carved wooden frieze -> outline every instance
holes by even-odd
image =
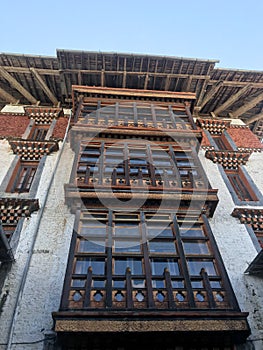
[[[230,125],[230,121],[219,120],[215,119],[198,119],[198,121],[197,121],[201,128],[206,130],[210,132],[210,134],[215,135],[221,135],[225,129],[227,129]]]
[[[11,198],[0,198],[0,219],[4,225],[5,224],[13,225],[17,224],[19,219],[23,217],[29,217],[33,211],[35,211],[39,209],[39,204],[38,200],[23,199]]]

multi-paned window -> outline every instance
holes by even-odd
[[[258,201],[258,199],[251,187],[245,175],[240,168],[238,169],[225,170],[225,172],[230,183],[239,200],[244,201]]]
[[[197,158],[193,153],[191,148],[182,149],[181,147],[164,146],[127,143],[121,143],[117,142],[116,144],[95,144],[83,145],[80,153],[76,171],[77,175],[77,182],[78,186],[86,185],[121,186],[133,186],[140,187],[147,186],[152,187],[160,186],[164,187],[205,188],[205,181],[200,169],[202,168]]]
[[[29,192],[36,172],[37,170],[38,163],[36,162],[29,162],[20,161],[18,165],[17,169],[14,173],[13,177],[12,177],[7,189],[8,192],[16,192],[20,193],[25,192]]]
[[[112,106],[100,108],[102,104],[98,103],[97,110],[93,110],[89,104],[82,103],[82,106],[79,117],[80,121],[84,119],[86,124],[94,125],[107,126],[132,127],[152,128],[169,129],[191,129],[192,126],[189,120],[189,117],[185,109],[177,110],[173,110],[172,106],[162,107],[153,104],[133,103],[126,102],[128,103],[116,103]]]
[[[65,284],[64,299],[62,307],[68,307],[72,309],[80,309],[88,307],[105,308],[105,307],[122,308],[231,308],[226,290],[228,281],[218,255],[216,246],[209,230],[201,218],[176,215],[166,212],[159,213],[143,212],[128,213],[124,212],[83,211],[78,226],[72,241],[72,254],[69,258],[68,270]]]

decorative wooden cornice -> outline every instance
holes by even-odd
[[[60,108],[27,108],[25,109],[27,117],[34,119],[36,125],[41,124],[51,124],[53,120],[53,119],[57,119],[59,117],[63,115],[63,110]]]
[[[247,162],[251,153],[251,151],[233,151],[225,150],[227,151],[208,150],[205,154],[206,158],[210,159],[211,160],[215,163],[217,163],[223,166],[224,168],[229,169],[236,169],[241,165],[245,165]]]
[[[0,198],[0,220],[1,220],[3,224],[13,225],[17,224],[19,219],[23,217],[30,217],[32,212],[38,210],[39,208],[39,203],[37,199],[31,199],[33,200],[28,199],[6,198]]]
[[[13,153],[20,156],[21,160],[26,161],[39,161],[44,155],[48,155],[53,152],[57,151],[59,149],[58,144],[56,141],[38,141],[18,140],[10,140],[9,143],[13,151]]]
[[[215,119],[198,119],[197,122],[200,126],[201,128],[206,130],[210,132],[210,134],[215,135],[221,135],[223,131],[229,127],[230,125],[230,121],[221,120]]]
[[[231,215],[234,217],[239,218],[240,222],[243,224],[247,224],[251,225],[254,230],[263,230],[263,209],[253,209],[239,208],[235,208],[232,213]]]

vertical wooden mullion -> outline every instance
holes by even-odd
[[[205,290],[206,290],[208,299],[209,307],[212,308],[216,308],[216,304],[214,298],[213,293],[208,276],[208,275],[204,268],[202,268],[200,272],[200,274],[202,278]]]
[[[154,169],[152,154],[151,152],[151,148],[150,145],[147,145],[147,150],[146,148],[147,155],[149,166],[150,174],[152,185],[152,186],[156,186],[155,167]]]
[[[240,311],[237,300],[236,298],[233,290],[227,273],[225,267],[223,263],[223,260],[220,254],[215,240],[206,215],[202,214],[202,219],[204,223],[204,227],[208,237],[211,245],[213,249],[213,252],[217,267],[218,270],[223,282],[223,284],[227,294],[227,297],[230,303],[230,306],[237,311]]]
[[[125,181],[127,186],[130,186],[130,182],[129,169],[129,154],[128,145],[126,142],[124,145],[124,167],[125,177]]]
[[[151,271],[150,260],[148,252],[147,244],[146,227],[145,221],[145,217],[143,212],[140,212],[140,218],[142,234],[142,243],[144,262],[145,274],[146,282],[148,306],[150,308],[154,308],[155,304],[153,298],[152,280]]]
[[[164,271],[164,275],[166,287],[168,299],[168,304],[169,308],[173,309],[177,308],[176,307],[173,294],[173,290],[172,286],[170,273],[168,269],[166,268]]]
[[[154,104],[151,104],[151,113],[154,127],[157,127],[157,123],[156,116],[155,108]]]
[[[188,119],[193,129],[193,130],[197,130],[197,127],[194,121],[191,113],[190,110],[189,106],[185,106],[185,110],[188,117]]]
[[[81,151],[83,146],[80,143],[77,147],[75,155],[74,160],[70,177],[70,183],[76,183],[77,173],[78,164],[80,159]]]
[[[99,174],[98,183],[100,186],[103,182],[103,176],[104,160],[104,151],[105,147],[104,146],[104,142],[102,142],[101,145],[100,150],[99,165],[98,164],[99,168]]]
[[[108,233],[106,251],[107,256],[106,269],[106,307],[112,307],[112,242],[113,218],[113,214],[111,210],[109,210],[108,217]]]
[[[87,166],[85,174],[84,183],[87,184],[88,184],[90,176],[90,168],[91,167]]]
[[[176,215],[174,215],[173,220],[173,224],[175,231],[176,238],[179,255],[181,261],[181,265],[184,278],[188,296],[189,305],[191,308],[195,308],[195,301],[190,278],[187,265],[186,258],[184,253],[182,241],[181,239],[179,226],[177,220]]]
[[[89,267],[87,273],[85,289],[85,296],[83,304],[83,308],[91,306],[90,305],[91,294],[92,282],[92,269],[93,268]]]
[[[191,150],[191,154],[193,158],[194,162],[194,163],[197,167],[197,173],[199,173],[204,182],[207,184],[207,188],[210,188],[210,184],[207,177],[197,153],[194,147],[192,145]]]
[[[174,173],[177,181],[180,187],[182,187],[182,183],[180,173],[178,169],[178,167],[176,157],[172,146],[170,144],[169,149],[169,153],[172,160],[172,164]]]
[[[21,187],[19,191],[22,192],[26,190],[26,186],[28,183],[30,176],[30,175],[32,168],[31,166],[23,166],[22,170],[23,172],[23,168],[26,169],[25,174],[24,180],[23,181],[21,185]]]
[[[95,124],[97,125],[99,122],[100,115],[101,101],[98,101],[97,106],[96,113]]]
[[[79,209],[76,210],[74,225],[73,230],[70,247],[67,265],[65,277],[63,287],[63,291],[61,300],[60,309],[65,309],[68,307],[69,301],[69,296],[71,283],[72,273],[73,275],[74,258],[77,240],[77,234],[79,226],[81,210]]]
[[[134,102],[133,105],[134,122],[134,126],[136,126],[137,128],[138,124],[138,115],[136,102]]]
[[[115,107],[115,112],[114,121],[114,125],[116,126],[118,125],[119,111],[119,104],[120,103],[116,102]]]
[[[127,268],[126,271],[126,307],[129,308],[133,308],[133,300],[132,289],[131,272],[130,268]]]
[[[172,106],[170,105],[168,106],[170,118],[173,126],[176,130],[177,127],[176,122],[172,108]]]

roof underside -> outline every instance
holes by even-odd
[[[51,105],[56,105],[60,102],[64,107],[71,107],[72,99],[72,85],[79,85],[150,90],[192,92],[196,93],[195,112],[203,116],[209,115],[213,111],[217,117],[223,117],[230,116],[243,119],[246,123],[255,127],[263,117],[263,72],[215,68],[216,60],[208,60],[128,54],[57,50],[57,57],[52,57],[6,54],[0,54],[0,105],[2,106],[8,103]]]

